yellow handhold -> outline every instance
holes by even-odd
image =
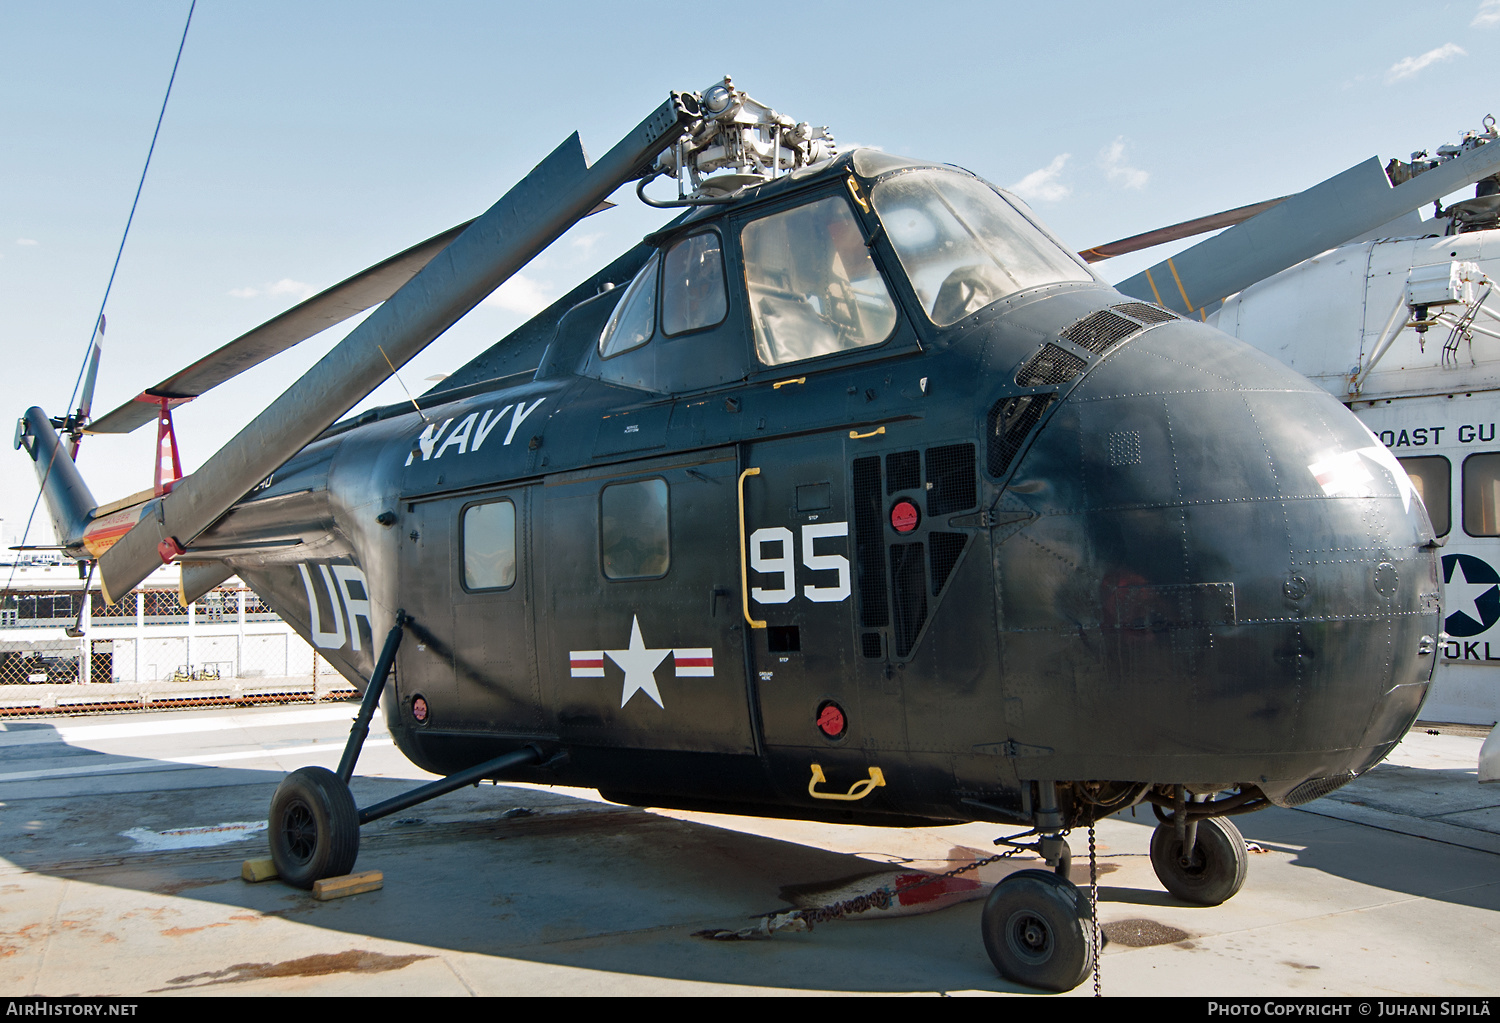
[[[809,796],[820,799],[846,801],[855,801],[865,798],[876,788],[885,786],[886,782],[880,767],[869,767],[869,777],[854,784],[847,793],[828,793],[816,791],[816,786],[826,781],[821,766],[815,763],[811,765],[811,778],[808,788]]]

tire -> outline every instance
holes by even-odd
[[[351,873],[359,851],[359,816],[351,791],[336,774],[322,767],[307,767],[289,774],[277,788],[272,800],[268,823],[271,852],[280,879],[295,887],[310,889],[317,880]]]
[[[1242,887],[1248,872],[1248,852],[1242,835],[1232,823],[1222,818],[1205,818],[1198,823],[1193,865],[1184,866],[1181,861],[1182,844],[1176,836],[1174,826],[1169,822],[1159,823],[1154,832],[1150,845],[1150,858],[1157,877],[1169,893],[1186,902],[1199,905],[1218,905],[1233,897]]]
[[[1032,869],[1014,873],[996,886],[985,905],[982,918],[982,931],[986,951],[1003,978],[1031,987],[1058,992],[1074,989],[1091,973],[1097,953],[1087,898],[1071,883],[1049,870]]]

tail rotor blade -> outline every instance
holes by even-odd
[[[102,352],[102,346],[106,323],[105,315],[101,312],[91,343],[89,357],[81,396],[78,407],[69,424],[69,456],[76,460],[82,435],[91,415],[92,399]]]

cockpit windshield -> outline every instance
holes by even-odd
[[[928,316],[939,326],[947,326],[997,300],[1022,289],[1046,283],[1093,280],[1092,276],[991,188],[975,178],[949,171],[925,170],[899,174],[878,183],[872,191],[872,200],[887,234]]]

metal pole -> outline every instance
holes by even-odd
[[[405,624],[408,620],[403,610],[398,610],[394,624],[388,635],[362,698],[360,709],[354,723],[337,772],[339,777],[346,785],[350,782],[360,751],[369,731],[369,726],[401,640]],[[313,651],[315,671],[317,652]]]

